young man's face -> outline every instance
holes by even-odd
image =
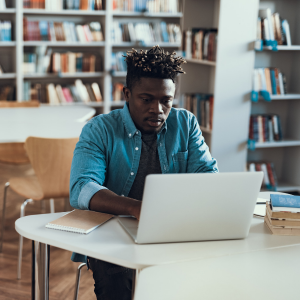
[[[136,126],[141,132],[150,133],[159,132],[170,112],[175,94],[175,85],[171,79],[163,79],[142,77],[138,82],[133,85],[131,92],[128,88],[124,87],[125,100],[129,103],[129,110],[132,118]]]

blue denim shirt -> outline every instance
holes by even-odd
[[[141,133],[136,127],[131,117],[127,104],[125,104],[123,109],[114,110],[108,114],[103,114],[95,117],[86,124],[83,129],[75,149],[72,163],[70,181],[70,204],[75,208],[88,210],[90,200],[95,193],[102,189],[108,189],[121,196],[128,196],[138,170],[142,144]],[[186,110],[172,108],[166,121],[157,136],[157,147],[162,173],[202,173],[207,172],[214,173],[218,172],[217,162],[210,154],[195,116]],[[85,261],[86,257],[73,253],[72,260],[77,261]]]

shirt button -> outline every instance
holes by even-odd
[[[137,151],[140,149],[137,147],[134,149]]]
[[[139,133],[137,130],[136,134],[138,135]]]
[[[131,176],[135,175],[133,174],[135,173],[131,172]]]
[[[162,143],[160,143],[161,148],[162,147]]]
[[[129,137],[131,137],[131,134],[129,134]]]
[[[123,197],[124,197],[124,194],[120,195]]]

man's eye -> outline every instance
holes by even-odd
[[[144,98],[143,101],[146,102],[150,102],[150,99]]]

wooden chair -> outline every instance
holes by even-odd
[[[19,177],[11,178],[5,185],[4,191],[2,224],[1,231],[0,252],[2,252],[3,237],[5,216],[6,198],[8,186],[17,193],[26,199],[21,206],[21,212],[20,216],[23,217],[25,213],[25,208],[28,203],[45,199],[50,199],[51,212],[54,212],[54,198],[64,198],[69,197],[69,188],[70,170],[74,151],[78,138],[64,139],[51,139],[32,137],[27,137],[25,144],[25,148],[30,161],[35,172],[35,176]],[[21,269],[22,255],[23,237],[19,236],[19,243],[18,266],[17,278],[21,279]]]
[[[25,101],[21,102],[15,101],[0,101],[0,108],[7,108],[24,107],[39,107],[40,105],[40,104],[38,101],[34,100],[31,101]]]
[[[16,143],[1,143],[0,146],[0,162],[8,163],[13,164],[22,164],[29,163],[29,160],[25,151],[23,142],[18,142]],[[35,107],[39,107],[40,105],[39,101],[34,100],[32,101],[25,101],[21,102],[15,101],[0,101],[0,109],[13,108]]]

